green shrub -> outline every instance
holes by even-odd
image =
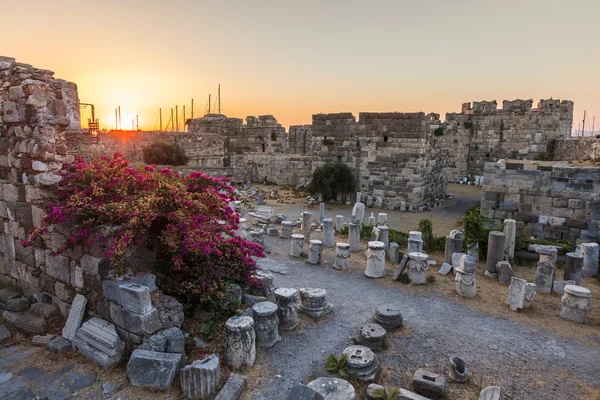
[[[479,252],[480,256],[485,257],[487,253],[487,245],[489,232],[493,230],[487,226],[492,222],[492,220],[480,214],[481,209],[479,204],[476,204],[468,209],[467,211],[460,221],[460,225],[463,230],[465,236],[464,245],[465,254],[468,250],[468,245],[471,243],[477,243],[479,247]]]
[[[553,161],[553,156],[554,155],[543,152],[541,152],[534,157],[534,160],[541,161]]]
[[[394,229],[389,228],[389,239],[390,243],[394,242],[398,243],[401,248],[403,248],[407,247],[408,243],[408,234]]]
[[[468,121],[466,122],[464,122],[463,125],[465,129],[469,129],[473,128],[473,123]]]
[[[329,162],[315,169],[313,173],[312,179],[308,189],[312,193],[316,193],[321,194],[324,200],[335,199],[339,194],[342,195],[353,193],[356,187],[356,179],[350,167],[343,163],[339,162]]]
[[[373,391],[373,396],[378,399],[385,400],[395,400],[399,399],[400,393],[400,389],[396,388],[391,389],[385,388],[378,388]]]
[[[148,164],[165,165],[184,165],[188,163],[188,158],[182,148],[178,144],[162,142],[157,142],[145,147],[142,150],[144,162]]]
[[[420,219],[418,226],[418,231],[422,232],[423,246],[424,250],[429,251],[433,251],[433,235],[432,224],[429,219]]]
[[[326,367],[327,371],[331,373],[335,373],[339,374],[342,378],[346,378],[349,376],[347,371],[348,363],[348,358],[347,354],[343,354],[339,356],[335,356],[334,354],[330,354],[326,359]]]
[[[439,127],[434,130],[434,135],[436,136],[440,136],[444,135],[444,129],[443,127]]]

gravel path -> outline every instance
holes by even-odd
[[[559,339],[550,332],[533,326],[517,323],[478,312],[435,295],[427,296],[407,294],[397,289],[383,285],[367,278],[359,271],[337,272],[327,265],[318,267],[295,261],[286,256],[270,256],[259,263],[275,272],[275,282],[278,287],[319,287],[327,290],[329,299],[335,306],[331,316],[316,322],[303,317],[303,323],[297,331],[282,333],[283,341],[258,356],[268,360],[268,379],[252,389],[254,399],[285,399],[293,385],[310,377],[324,374],[324,358],[331,353],[339,354],[350,344],[349,337],[355,327],[368,320],[376,306],[387,303],[400,304],[407,327],[403,328],[408,334],[393,335],[390,347],[379,360],[388,368],[388,384],[407,387],[407,371],[414,372],[417,368],[426,367],[439,373],[446,373],[446,361],[453,353],[462,356],[476,374],[497,381],[503,390],[503,399],[584,399],[577,381],[571,375],[578,377],[584,384],[600,388],[600,350],[575,341]],[[268,236],[266,245],[284,255],[288,241]]]

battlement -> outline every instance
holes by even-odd
[[[0,63],[7,63],[11,64],[16,62],[15,58],[5,56],[1,56],[0,54]]]
[[[533,99],[523,100],[518,98],[514,100],[503,100],[501,109],[497,109],[497,101],[484,101],[474,102],[472,107],[470,102],[461,104],[461,114],[498,114],[516,112],[522,113],[535,112],[561,112],[567,114],[573,114],[573,102],[566,100],[543,99],[539,100],[537,107],[533,107]]]

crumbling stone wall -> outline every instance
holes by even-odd
[[[504,159],[534,159],[545,153],[550,155],[555,152],[557,139],[567,138],[571,134],[573,114],[573,101],[548,100],[540,100],[536,108],[532,108],[533,100],[525,100],[503,101],[503,108],[498,110],[496,101],[467,103],[463,104],[461,113],[448,113],[443,124],[444,132],[442,139],[444,147],[449,150],[449,167],[448,172],[450,179],[457,180],[467,176],[471,179],[477,175],[483,175],[484,163]]]
[[[600,167],[572,166],[547,162],[532,162],[512,160],[506,162],[486,163],[480,213],[499,222],[507,218],[518,220],[517,229],[521,231],[526,227],[530,228],[533,235],[544,240],[562,239],[567,240],[596,241],[600,240]]]
[[[270,154],[254,153],[256,154],[235,155],[231,156],[231,174],[229,175],[234,182],[263,182],[272,183],[280,185],[305,185],[310,179],[312,162],[311,157],[297,155]]]
[[[555,146],[554,159],[564,161],[585,161],[592,160],[590,161],[600,162],[600,137],[571,137],[557,140]]]

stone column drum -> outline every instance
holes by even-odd
[[[248,228],[247,218],[241,218],[239,219],[240,223],[240,227],[245,230],[249,229]]]
[[[388,217],[387,213],[378,213],[377,219],[377,223],[380,225],[383,225],[387,223]]]
[[[376,224],[376,218],[372,212],[370,216],[369,217],[368,221],[368,226],[375,226]]]
[[[191,364],[183,368],[180,372],[180,384],[185,398],[191,400],[196,400],[205,399],[212,395],[216,394],[220,381],[220,371],[219,358],[217,354],[212,354],[204,359],[195,361]]]
[[[334,252],[335,257],[333,265],[333,268],[340,270],[345,270],[349,268],[350,246],[348,243],[337,243],[335,253]]]
[[[300,303],[298,310],[312,318],[318,318],[330,313],[334,304],[328,303],[325,289],[315,288],[300,288]]]
[[[391,242],[389,246],[389,256],[390,262],[394,264],[398,264],[400,261],[400,247],[398,243],[394,242]]]
[[[598,270],[600,251],[600,245],[597,243],[582,243],[580,246],[583,257],[583,276],[593,276],[598,274]]]
[[[333,220],[330,218],[325,218],[323,221],[323,227],[322,238],[323,246],[326,247],[334,247],[335,243],[334,234],[333,224]]]
[[[286,239],[290,239],[292,234],[293,228],[293,222],[291,221],[282,221],[281,224],[281,232],[280,237]]]
[[[311,213],[306,211],[301,213],[302,219],[301,227],[304,238],[310,238],[311,226]]]
[[[582,271],[584,258],[581,254],[575,252],[571,252],[566,254],[566,259],[564,267],[564,281],[571,280],[576,281],[576,285],[581,286]]]
[[[562,298],[562,310],[560,317],[564,319],[579,323],[587,323],[588,319],[591,301],[591,291],[588,289],[580,286],[572,285],[567,285],[564,289],[564,294]]]
[[[364,203],[360,202],[356,202],[353,208],[352,212],[352,216],[354,216],[359,226],[363,224],[365,210],[365,206]]]
[[[374,278],[380,278],[385,276],[385,244],[380,241],[369,241],[368,244],[368,248],[365,253],[367,258],[367,266],[364,273],[367,277]]]
[[[410,280],[411,284],[421,285],[422,284],[426,284],[427,280],[426,274],[428,269],[428,255],[424,253],[420,252],[412,252],[408,254],[408,276]]]
[[[418,252],[422,252],[423,250],[423,246],[422,233],[419,231],[410,231],[409,233],[408,244],[407,253]]]
[[[452,263],[452,254],[457,253],[462,253],[463,251],[464,234],[459,230],[452,230],[449,235],[446,236],[444,262],[451,265]]]
[[[557,259],[558,252],[556,247],[551,245],[536,245],[535,250],[539,255],[539,262],[549,262],[553,264],[556,269]]]
[[[455,269],[456,274],[455,277],[455,284],[457,293],[462,297],[471,298],[476,297],[476,261],[470,256],[464,254],[461,258],[459,267]]]
[[[324,211],[325,213],[325,205],[324,203],[320,203],[319,206],[319,222],[321,225],[323,221],[325,217]]]
[[[251,317],[243,316],[235,316],[228,319],[225,325],[226,331],[225,356],[226,361],[230,368],[234,369],[238,369],[244,366],[253,366],[256,357],[254,321]]]
[[[351,223],[349,225],[349,229],[348,238],[351,252],[358,252],[360,249],[360,234],[359,227],[357,224]]]
[[[271,302],[261,302],[256,304],[252,307],[254,319],[254,327],[256,335],[256,345],[262,347],[269,348],[281,340],[278,332],[279,320],[277,313],[278,313],[278,305]]]
[[[300,299],[298,290],[291,288],[280,288],[275,291],[275,295],[278,306],[279,325],[279,329],[287,331],[295,329],[299,325],[298,308]]]
[[[387,226],[381,225],[376,228],[379,230],[379,237],[378,241],[380,241],[384,243],[384,248],[386,255],[389,253],[389,227]]]
[[[321,264],[323,244],[320,240],[310,240],[309,247],[308,257],[307,262],[310,264],[317,265]]]
[[[290,256],[295,257],[300,257],[304,250],[304,246],[305,236],[301,234],[293,234],[292,233],[291,238]]]
[[[343,215],[336,215],[336,224],[335,226],[337,231],[340,232],[343,230],[344,226],[344,219]]]
[[[505,253],[510,259],[514,258],[514,253],[516,241],[516,221],[513,219],[506,219],[504,222],[505,244]]]
[[[496,264],[504,259],[504,254],[505,236],[504,232],[496,231],[491,231],[488,236],[488,247],[486,263],[486,267],[485,276],[492,279],[497,279],[498,276],[496,268]]]
[[[251,239],[251,241],[258,244],[262,246],[264,246],[264,231],[261,229],[254,229],[249,232]]]

